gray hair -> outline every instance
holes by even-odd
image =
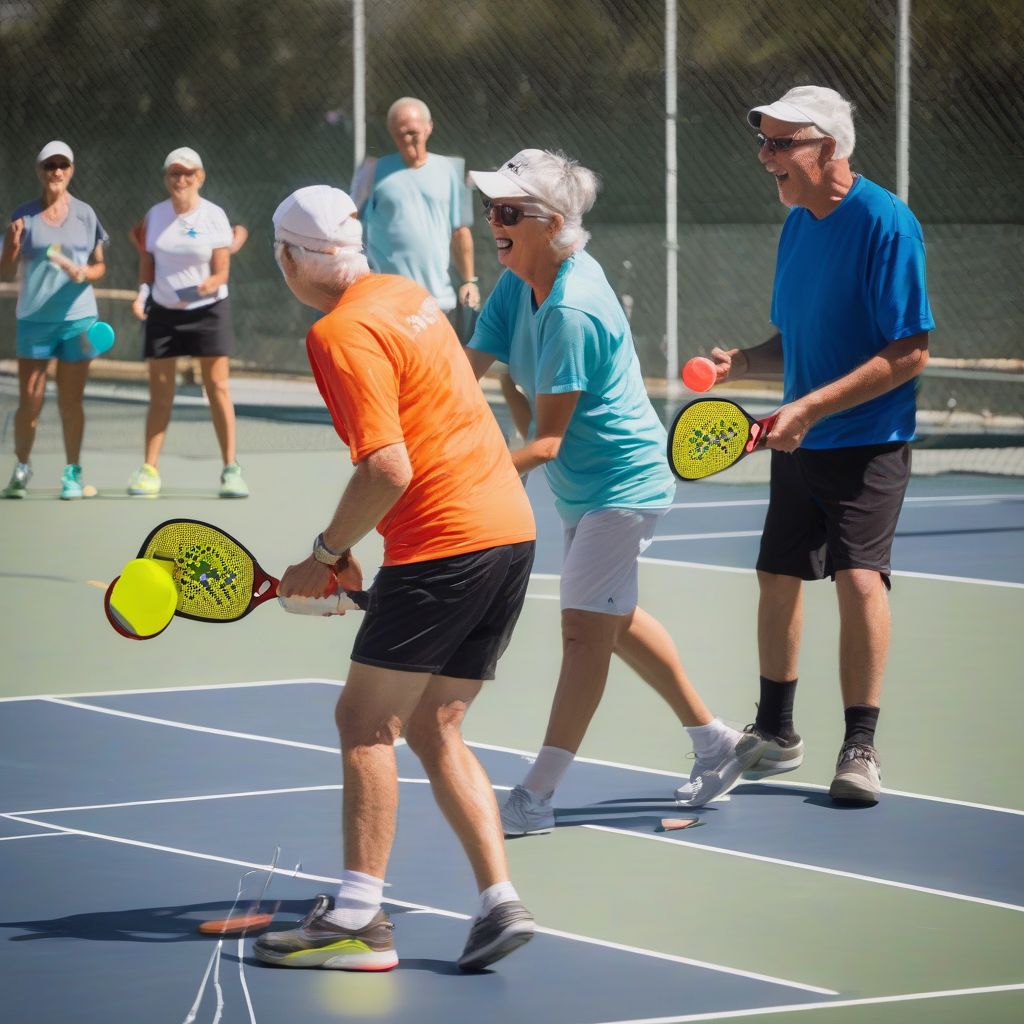
[[[561,250],[577,251],[584,248],[591,236],[583,227],[582,218],[594,205],[600,185],[597,175],[561,151],[546,151],[530,165],[530,187],[536,189],[544,204],[564,218],[564,224],[553,241],[554,248]]]
[[[282,256],[283,247],[287,246],[296,267],[296,276],[311,285],[330,293],[339,295],[359,279],[371,272],[366,256],[361,252],[350,249],[337,249],[333,252],[312,250],[279,239],[275,241],[274,249],[275,259],[283,275]]]
[[[398,111],[407,107],[412,107],[428,122],[432,121],[429,109],[423,101],[417,98],[406,96],[398,99],[393,102],[388,109],[386,117],[386,123],[389,127],[393,120],[397,115]]]

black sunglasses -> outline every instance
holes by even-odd
[[[760,132],[755,132],[755,138],[759,149],[767,145],[772,153],[790,150],[793,146],[814,143],[820,143],[825,141],[825,137],[799,139],[790,137],[770,137]]]
[[[522,218],[548,219],[548,215],[527,212],[522,208],[505,203],[496,204],[489,197],[483,197],[483,207],[486,219],[491,220],[496,219],[503,227],[511,227],[517,225]]]
[[[42,164],[44,171],[64,170],[69,169],[71,165],[68,161],[56,161],[50,160]]]

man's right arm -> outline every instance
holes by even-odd
[[[736,348],[728,350],[716,347],[711,350],[711,357],[715,364],[718,375],[715,382],[717,384],[746,377],[756,379],[776,379],[781,376],[783,369],[783,353],[781,333],[778,332],[760,345],[745,349]]]
[[[362,589],[361,567],[351,555],[351,548],[374,528],[405,492],[412,478],[412,468],[404,441],[375,450],[359,462],[342,495],[331,521],[321,534],[322,543],[333,552],[344,553],[337,572],[310,555],[303,561],[288,568],[281,580],[279,592],[284,597],[294,596],[316,598],[332,592],[335,580],[347,588]]]

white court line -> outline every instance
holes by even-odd
[[[184,1020],[184,1024],[192,1024],[196,1019],[197,1014],[215,959],[219,962],[219,954],[222,941],[220,939],[212,951],[209,959],[196,996],[192,1005]]]
[[[250,1021],[250,1024],[256,1024],[256,1020],[253,1006],[245,976],[244,969],[244,937],[239,935],[237,949],[237,958],[239,973],[240,983],[248,1012]]]
[[[200,684],[136,689],[119,689],[99,691],[90,691],[72,694],[39,694],[19,696],[0,697],[0,702],[40,700],[63,697],[93,697],[143,695],[149,695],[157,693],[170,693],[271,686],[298,685],[313,683],[343,686],[343,681],[334,679],[311,677],[299,679],[284,679],[244,682]]]
[[[325,753],[338,754],[339,748],[217,728],[185,723],[114,709],[80,703],[76,700],[56,697],[39,698],[47,702],[82,710],[153,724],[178,728],[232,738],[248,740]]]
[[[973,584],[977,585],[1015,589],[1024,589],[1024,583],[995,580],[913,572],[896,570],[890,574],[895,577],[919,578],[945,582]],[[755,574],[754,568],[727,566],[672,559],[644,557],[639,557],[639,563],[703,570],[707,571],[751,575]]]
[[[692,849],[712,852],[743,859],[869,883],[1001,909],[1024,913],[1024,906],[938,889],[832,868],[825,867],[716,846],[712,844],[699,843],[592,823],[581,823],[579,827],[650,841],[681,845]]]
[[[999,503],[1005,501],[1014,502],[1024,500],[1024,494],[1003,493],[996,494],[934,496],[912,496],[904,498],[904,504],[961,503],[971,503],[986,502]],[[702,509],[710,509],[736,507],[749,507],[768,506],[768,498],[739,500],[690,502],[673,503],[669,506],[669,510]]]
[[[855,874],[837,869],[761,856],[704,844],[688,843],[673,839],[597,825],[584,825],[586,827],[648,840],[674,842],[727,855],[839,877],[852,878],[861,881],[1005,909],[1024,911],[1024,907],[943,890],[927,888],[874,876]],[[217,734],[220,730],[145,716],[61,700],[53,699],[54,703],[66,704],[79,709],[141,720],[147,723]],[[579,758],[578,761],[653,774],[675,777],[678,773],[650,769],[594,759]],[[338,754],[337,749],[302,744],[249,734],[224,733],[235,737],[242,736],[253,741],[275,743],[284,742],[288,744]],[[518,754],[529,757],[534,754],[510,748],[467,742],[467,746]],[[987,809],[1015,814],[1020,811],[992,807]],[[959,801],[942,801],[957,805]],[[19,821],[14,815],[7,815]]]
[[[1018,991],[1024,990],[1024,983],[1011,984],[948,990],[943,990],[856,999],[838,1000],[780,1006],[770,1006],[728,1011],[717,1011],[697,1014],[666,1017],[623,1020],[607,1022],[603,1024],[689,1024],[697,1022],[734,1019],[744,1017],[815,1010],[866,1006]]]
[[[658,535],[654,535],[653,542],[701,540],[724,539],[758,537],[762,536],[763,530],[754,530],[711,532]]]
[[[25,839],[46,838],[57,836],[63,836],[65,833],[49,831],[51,832],[34,833],[12,836],[0,837],[0,842]]]
[[[569,940],[635,954],[647,957],[701,968],[796,989],[827,995],[838,995],[834,990],[694,959],[612,942],[574,933],[537,926],[536,931]],[[81,836],[153,851],[266,871],[268,866],[215,855],[54,824],[26,816],[9,813],[1,816],[27,824],[56,829]],[[471,920],[469,915],[421,904],[386,897],[383,902],[388,904],[459,920]],[[273,873],[295,878],[339,884],[342,879],[276,867]]]
[[[338,755],[339,748],[307,744],[254,734],[239,733],[112,709],[81,703],[75,700],[53,697],[37,697],[32,699],[60,704],[78,709],[116,716],[179,729],[243,738],[258,742],[295,746]],[[1024,816],[1024,810],[885,788],[883,786],[881,793],[897,796],[1020,816]],[[681,772],[653,768],[613,761],[579,756],[577,762],[675,778],[680,777]],[[521,756],[530,760],[535,759],[537,752],[467,740],[467,746]],[[759,785],[802,788],[824,791],[827,787],[821,785],[795,782],[773,782],[765,780]],[[341,688],[345,682],[334,680],[321,681]],[[169,692],[162,687],[146,692],[159,693]]]
[[[78,812],[105,809],[115,809],[217,800],[329,791],[341,791],[343,787],[341,783],[323,785],[234,792],[166,798],[47,808],[41,808],[0,812],[0,816],[31,815]],[[400,783],[430,785],[429,779],[398,777]],[[6,838],[28,838],[26,835]],[[49,835],[53,833],[43,833],[39,835]]]

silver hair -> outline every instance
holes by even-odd
[[[398,99],[393,102],[388,109],[386,117],[386,123],[389,127],[400,109],[407,107],[412,107],[417,110],[426,121],[430,122],[432,121],[429,109],[423,101],[417,98],[405,96]]]
[[[281,261],[283,247],[287,246],[296,266],[296,276],[314,287],[339,295],[359,279],[370,272],[367,258],[362,252],[340,249],[332,253],[310,250],[290,242],[276,240],[274,247],[275,260],[284,274]]]
[[[542,156],[531,162],[530,183],[544,204],[564,218],[564,224],[552,242],[555,249],[573,251],[584,249],[591,235],[583,228],[582,217],[594,206],[600,186],[598,176],[561,151],[545,151]]]

